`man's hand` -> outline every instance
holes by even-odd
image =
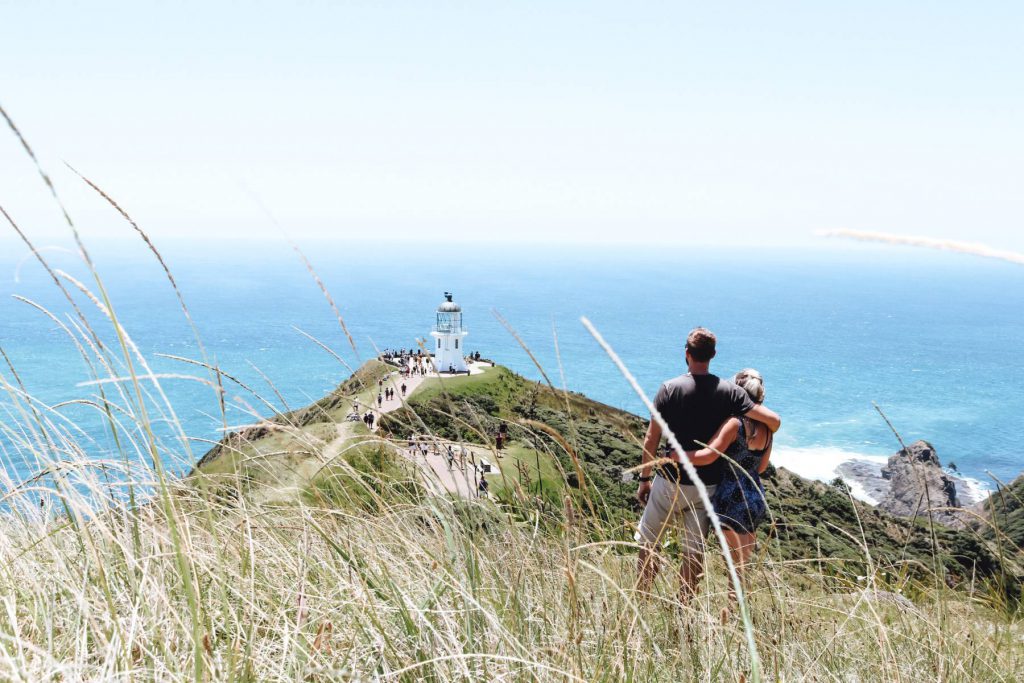
[[[638,501],[643,505],[647,504],[652,488],[652,483],[649,481],[644,481],[639,484],[636,496]]]

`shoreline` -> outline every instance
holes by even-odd
[[[881,469],[888,461],[889,456],[858,453],[835,447],[822,446],[810,447],[776,446],[770,459],[775,466],[785,468],[805,478],[828,483],[839,477],[850,487],[853,497],[868,504],[877,505],[888,486],[888,481],[882,478]],[[982,481],[943,469],[955,481],[961,505],[966,508],[983,501],[993,490]]]

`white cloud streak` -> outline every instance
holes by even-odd
[[[947,240],[916,236],[908,236],[885,233],[842,229],[819,232],[819,236],[852,239],[862,241],[930,248],[1001,260],[1020,265],[1024,265],[1024,254],[1016,252],[996,249],[983,244]]]

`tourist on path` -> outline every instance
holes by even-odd
[[[693,483],[678,463],[669,463],[660,467],[656,477],[650,464],[657,456],[663,432],[658,422],[652,419],[645,437],[642,456],[642,467],[637,497],[644,507],[637,536],[642,545],[638,560],[638,589],[648,591],[660,568],[656,550],[669,527],[678,527],[681,532],[680,600],[686,602],[695,594],[703,574],[705,542],[709,527],[708,513]],[[722,423],[731,417],[745,416],[762,423],[774,433],[782,422],[776,413],[752,401],[748,393],[733,383],[709,373],[709,366],[716,353],[716,336],[705,328],[695,328],[687,337],[685,355],[688,373],[662,383],[654,401],[654,406],[685,451],[697,450],[710,441]],[[711,497],[723,475],[724,463],[721,459],[696,468]]]

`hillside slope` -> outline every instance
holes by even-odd
[[[638,416],[592,400],[580,394],[554,389],[498,366],[481,375],[426,380],[408,400],[406,407],[384,416],[380,433],[398,445],[419,434],[472,445],[489,452],[501,470],[493,492],[505,503],[531,502],[547,513],[566,514],[566,495],[575,509],[592,513],[619,529],[620,539],[630,540],[640,510],[634,499],[635,484],[624,471],[638,464],[646,422]],[[852,499],[844,489],[804,479],[786,470],[773,468],[765,480],[772,521],[762,536],[761,552],[782,561],[807,562],[826,560],[837,581],[854,582],[874,567],[882,567],[896,589],[912,591],[937,577],[945,584],[973,589],[984,583],[1015,601],[1020,594],[1020,554],[1010,547],[997,548],[991,537],[974,530],[955,530],[924,519],[913,520],[897,517]],[[318,458],[354,399],[390,370],[389,366],[371,361],[324,399],[302,410],[277,417],[242,434],[231,434],[201,460],[194,475],[239,475],[248,485],[290,481],[303,458]],[[494,438],[503,427],[511,440],[501,452],[497,450]],[[317,488],[317,481],[306,481],[306,490]]]
[[[995,540],[1001,538],[1012,544],[1018,549],[1024,548],[1024,476],[1020,476],[1006,486],[1002,486],[978,507],[982,520],[975,524],[984,537]]]

